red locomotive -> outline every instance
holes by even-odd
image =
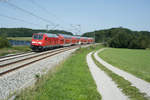
[[[37,51],[41,51],[54,48],[68,46],[80,44],[89,44],[94,42],[94,39],[93,38],[83,37],[68,35],[63,34],[59,34],[43,33],[34,33],[32,37],[32,39],[31,46],[32,50]]]

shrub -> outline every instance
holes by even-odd
[[[7,38],[5,37],[0,37],[0,48],[9,47],[11,46]]]

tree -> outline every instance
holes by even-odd
[[[9,42],[6,37],[2,36],[0,36],[0,48],[9,47],[11,46]]]
[[[125,48],[138,49],[142,49],[149,48],[150,46],[150,32],[146,31],[132,31],[129,29],[120,27],[118,28],[114,28],[102,30],[96,31],[96,42],[103,42],[103,41],[107,42],[107,45],[111,47],[118,48]],[[84,34],[82,35],[84,36],[92,36],[93,32],[89,32]]]

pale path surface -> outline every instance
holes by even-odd
[[[94,54],[94,56],[98,62],[99,62],[107,68],[120,76],[121,76],[125,79],[131,82],[132,85],[136,87],[142,92],[146,93],[149,98],[150,96],[150,83],[147,82],[134,76],[134,75],[128,73],[122,70],[118,69],[118,68],[113,66],[109,64],[103,60],[98,56],[98,53],[104,50],[105,49],[102,49],[98,51]]]
[[[113,82],[111,78],[109,77],[101,70],[97,66],[92,59],[91,56],[92,53],[89,53],[87,56],[87,63],[89,67],[89,69],[96,83],[98,92],[101,94],[102,98],[102,100],[128,100],[128,96],[127,98],[124,94],[122,94],[121,90],[117,88],[117,85]]]

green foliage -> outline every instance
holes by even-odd
[[[66,34],[73,35],[71,34],[73,33],[62,30],[50,30],[47,32],[47,30],[32,29],[26,28],[0,28],[0,34],[4,33],[9,37],[31,37],[33,33],[44,32],[51,33],[55,33],[53,34],[60,33]]]
[[[6,37],[2,35],[1,37],[0,35],[0,48],[9,47],[11,46],[9,42]]]
[[[3,48],[1,48],[0,51],[0,56],[4,56],[8,54],[13,54],[22,52],[26,52],[31,51],[30,47],[28,46],[14,46],[12,47],[11,47],[7,48],[9,47]]]
[[[31,41],[32,39],[32,37],[7,37],[8,40],[13,40],[26,41]]]
[[[17,50],[19,52],[26,52],[31,51],[31,50],[30,46],[14,46],[10,49]]]
[[[93,32],[86,33],[82,36],[94,37],[94,32],[96,37],[96,42],[100,42],[107,43],[108,46],[116,48],[125,48],[138,49],[142,49],[149,48],[150,46],[150,32],[144,31],[136,32],[138,31],[132,31],[128,29],[120,27],[118,28],[113,28],[105,30],[101,30]]]

